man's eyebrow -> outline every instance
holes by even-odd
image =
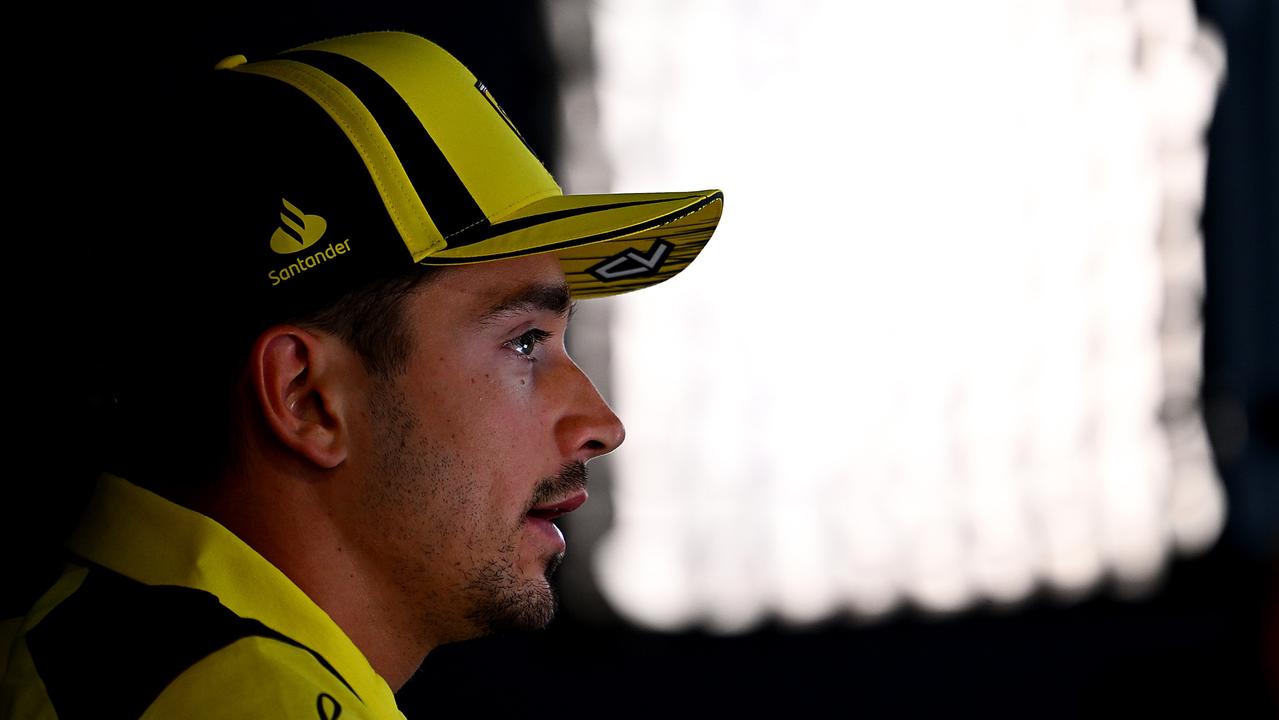
[[[558,283],[531,283],[502,298],[481,315],[479,320],[481,324],[489,325],[522,313],[541,311],[547,311],[561,317],[568,316],[573,306],[569,289],[565,282]]]

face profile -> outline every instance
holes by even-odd
[[[367,491],[358,494],[364,507],[356,525],[368,532],[369,551],[386,555],[386,573],[404,592],[406,602],[423,604],[419,615],[449,627],[450,637],[468,637],[497,630],[538,628],[550,621],[556,604],[547,577],[565,553],[565,540],[551,521],[581,505],[586,499],[586,462],[619,447],[624,427],[564,349],[571,303],[558,260],[550,254],[447,269],[406,299],[406,318],[411,335],[409,360],[403,371],[388,378],[374,378],[369,396]]]

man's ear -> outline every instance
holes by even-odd
[[[350,423],[351,399],[360,378],[352,374],[362,368],[355,353],[335,336],[288,325],[279,325],[264,331],[253,345],[249,366],[251,386],[264,424],[280,443],[321,468],[333,468],[345,460],[350,449]]]

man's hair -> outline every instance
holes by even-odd
[[[317,329],[338,336],[360,355],[366,371],[384,377],[403,371],[412,349],[412,335],[404,316],[404,300],[414,291],[439,272],[440,268],[424,266],[411,266],[400,273],[381,278],[349,292],[332,302],[309,313],[291,320],[292,324]]]
[[[105,469],[171,498],[214,482],[225,473],[234,470],[236,435],[244,429],[236,426],[236,397],[243,395],[241,381],[252,345],[266,328],[282,323],[327,332],[341,339],[358,354],[367,372],[385,379],[403,370],[413,349],[413,334],[405,315],[405,299],[440,272],[441,268],[409,265],[403,270],[374,279],[312,309],[283,318],[252,318],[253,309],[220,307],[222,322],[211,322],[209,327],[185,329],[178,335],[171,333],[161,343],[201,342],[207,347],[171,347],[177,359],[149,351],[146,330],[165,323],[148,323],[134,329],[133,353],[118,373],[113,395],[116,409],[109,426],[110,443],[106,448]]]

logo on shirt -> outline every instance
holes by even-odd
[[[322,720],[337,720],[341,714],[342,709],[337,700],[327,693],[320,693],[316,699],[318,717]]]

